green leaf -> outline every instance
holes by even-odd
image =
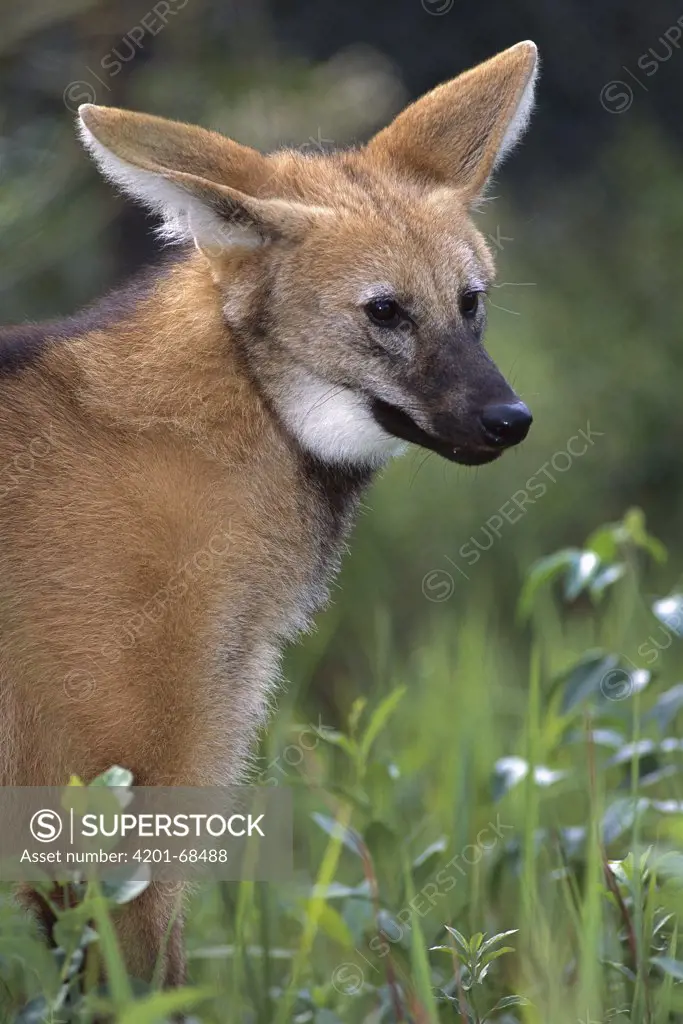
[[[44,996],[41,995],[30,1001],[20,1012],[14,1019],[14,1024],[46,1024],[50,1019],[51,1012],[50,1006]]]
[[[673,850],[668,850],[657,860],[657,876],[671,881],[674,885],[667,887],[674,892],[679,892],[683,885],[683,854]]]
[[[561,713],[566,714],[583,702],[592,698],[604,697],[604,691],[611,678],[611,673],[618,669],[619,659],[616,655],[599,652],[592,652],[585,656],[567,673],[562,678],[563,691],[561,705]]]
[[[580,552],[578,558],[572,560],[566,571],[564,586],[564,597],[569,602],[573,602],[594,579],[601,566],[600,559],[594,551],[586,550]]]
[[[630,797],[616,799],[607,809],[602,820],[602,840],[605,846],[609,845],[616,839],[632,828],[637,816],[647,808],[649,801],[642,799],[635,799]]]
[[[117,1024],[165,1024],[165,1019],[173,1014],[191,1009],[211,998],[213,994],[211,990],[203,989],[182,988],[151,995],[133,1004],[117,1017]]]
[[[504,946],[492,951],[489,954],[485,955],[480,954],[482,963],[489,964],[496,959],[506,954],[514,952],[516,948],[509,946]]]
[[[287,985],[279,999],[276,1012],[272,1018],[274,1024],[289,1024],[293,1016],[293,1010],[298,994],[301,977],[310,970],[311,955],[318,929],[320,913],[325,904],[324,898],[313,894],[308,902],[303,929]],[[341,848],[346,836],[352,832],[349,825],[352,811],[349,805],[338,808],[339,819],[335,821],[320,815],[313,815],[314,819],[330,836],[316,876],[315,886],[318,891],[324,891],[334,879],[339,863]]]
[[[619,537],[625,540],[625,531],[621,523],[603,525],[591,533],[586,540],[585,547],[595,552],[603,563],[611,563],[619,556]]]
[[[656,618],[674,635],[679,638],[683,637],[683,594],[675,593],[663,598],[655,601],[652,605],[652,611]]]
[[[518,603],[518,616],[521,621],[527,621],[533,609],[534,600],[539,589],[559,576],[569,567],[578,560],[581,554],[580,549],[568,548],[541,559],[533,564],[523,585]]]
[[[314,1024],[343,1024],[342,1019],[335,1013],[331,1010],[324,1008],[319,1008],[316,1012]]]
[[[624,576],[626,571],[626,566],[620,562],[619,564],[609,565],[599,570],[594,576],[589,583],[589,589],[591,596],[594,600],[599,600],[607,588],[611,586]]]
[[[636,974],[629,968],[621,962],[609,960],[603,960],[602,963],[606,966],[612,969],[631,982],[635,982],[636,978]]]
[[[87,923],[91,915],[86,902],[64,911],[60,914],[53,927],[52,936],[57,945],[68,954],[74,949],[98,938],[96,933],[90,928],[86,929]]]
[[[102,786],[114,788],[128,788],[133,784],[134,778],[132,773],[127,769],[117,766],[112,766],[93,780],[89,785],[92,787],[98,787]]]
[[[389,765],[372,758],[367,765],[363,779],[363,786],[368,795],[369,807],[373,808],[376,816],[385,820],[393,818],[396,810],[396,797],[397,787],[396,780]]]
[[[312,812],[311,817],[329,836],[335,839],[340,839],[343,844],[353,853],[362,858],[364,855],[364,845],[362,839],[358,833],[349,826],[344,826],[339,822],[329,817],[318,812]]]
[[[375,908],[369,894],[362,898],[351,897],[346,899],[340,908],[343,918],[353,937],[353,945],[358,949],[366,944],[368,934],[377,932],[377,922]]]
[[[456,929],[449,925],[445,925],[447,932],[454,938],[456,943],[465,955],[469,957],[469,943],[462,933],[461,933]]]
[[[492,787],[492,798],[497,801],[528,776],[529,769],[529,763],[519,756],[511,755],[500,759],[495,763]],[[535,765],[533,775],[535,784],[540,787],[546,787],[550,786],[566,777],[568,772],[551,769],[544,765]]]
[[[663,693],[658,699],[655,705],[649,710],[645,716],[646,720],[655,720],[663,733],[683,707],[683,683],[678,683]]]
[[[657,1020],[665,1021],[671,1018],[674,986],[676,981],[675,977],[671,973],[666,973],[664,981],[656,994],[655,1014]],[[668,946],[670,955],[668,958],[676,962],[676,953],[678,942],[678,930],[676,924],[674,924]],[[668,914],[666,920],[675,916]]]
[[[666,548],[660,541],[648,534],[645,525],[645,517],[641,509],[633,508],[627,512],[622,521],[604,525],[589,535],[586,542],[586,547],[595,551],[604,562],[610,562],[617,558],[621,549],[629,543],[646,551],[655,561],[664,562],[667,556]]]
[[[401,840],[401,836],[381,821],[371,821],[364,830],[363,838],[365,845],[370,852],[376,877],[386,879],[387,891],[392,892],[395,899],[401,898],[401,879],[396,870],[396,852]]]
[[[328,904],[324,903],[321,908],[319,914],[319,928],[337,943],[346,948],[353,948],[354,942],[350,929],[339,912]]]
[[[650,962],[661,969],[665,974],[674,978],[679,981],[683,981],[683,962],[669,957],[661,956],[655,956],[650,958]]]
[[[316,735],[325,743],[343,750],[352,759],[356,758],[358,751],[357,744],[343,733],[327,727],[324,731],[316,732]]]
[[[432,843],[415,858],[411,867],[414,886],[419,890],[436,872],[443,859],[443,855],[448,847],[448,841],[445,836],[441,836]]]
[[[377,914],[377,928],[388,940],[392,944],[406,949],[409,948],[409,941],[411,934],[411,928],[409,924],[398,920],[395,916],[384,908],[381,908]]]
[[[500,942],[509,937],[518,933],[518,929],[512,929],[495,935],[484,942],[481,948],[481,954],[492,948]]]
[[[106,879],[102,881],[102,890],[104,895],[118,905],[122,905],[132,901],[148,888],[151,883],[151,873],[145,878],[124,878],[119,881],[115,879]]]
[[[406,687],[399,687],[386,697],[376,708],[372,714],[370,721],[360,743],[360,747],[363,758],[366,758],[373,744],[386,722],[397,707],[406,692]]]
[[[525,759],[515,756],[501,758],[495,763],[492,780],[492,800],[498,801],[528,775],[529,767],[528,763]]]
[[[591,742],[597,746],[603,746],[615,750],[621,749],[625,742],[625,738],[623,734],[613,729],[599,728],[591,728]],[[572,730],[566,734],[562,742],[564,744],[585,744],[586,740],[586,735],[584,730]]]
[[[608,767],[626,763],[644,758],[651,758],[663,754],[671,754],[683,751],[683,739],[678,739],[674,737],[667,737],[659,742],[645,739],[632,743],[624,744],[621,749],[611,756],[607,762]]]
[[[446,836],[441,836],[422,851],[414,860],[412,866],[413,871],[431,861],[432,857],[436,854],[438,855],[444,852],[448,847],[448,841]]]
[[[531,1002],[524,997],[517,995],[510,995],[501,998],[492,1008],[488,1013],[494,1013],[504,1009],[517,1006],[530,1006]]]
[[[626,536],[631,540],[633,544],[649,553],[654,560],[660,563],[666,562],[667,551],[664,545],[657,539],[648,534],[645,525],[645,516],[641,509],[633,508],[628,511],[624,517],[623,523]]]
[[[116,1010],[123,1010],[131,1003],[133,996],[131,981],[128,975],[114,926],[110,916],[108,902],[101,893],[100,883],[94,877],[89,884],[89,893],[86,904],[91,911],[100,939],[100,946],[108,978],[111,996]]]
[[[411,918],[411,962],[416,991],[423,1009],[423,1018],[424,1024],[439,1024],[439,1014],[432,986],[429,960],[427,955],[426,944],[422,931],[418,914],[413,908],[414,892],[411,874],[407,860],[404,859],[403,872]]]
[[[367,697],[357,697],[354,701],[351,708],[348,721],[349,732],[353,736],[355,733],[360,721],[360,719],[367,703]]]
[[[355,886],[350,886],[337,882],[333,882],[326,886],[324,890],[314,886],[313,892],[314,896],[319,896],[327,900],[334,899],[344,899],[352,897],[361,897],[366,898],[370,896],[370,885],[368,880],[364,879],[362,882]]]

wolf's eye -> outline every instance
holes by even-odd
[[[467,319],[471,319],[475,317],[478,312],[481,292],[475,291],[466,291],[460,296],[459,306],[461,314]]]
[[[402,317],[402,312],[400,306],[395,300],[387,298],[380,298],[369,301],[365,306],[366,313],[372,321],[383,327],[395,328],[401,323]]]

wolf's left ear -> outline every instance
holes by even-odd
[[[477,202],[490,175],[520,139],[528,123],[533,105],[534,87],[538,64],[537,49],[533,42],[525,40],[433,90],[407,108],[386,128],[378,133],[368,144],[367,151],[376,159],[421,180],[460,189],[470,202]]]

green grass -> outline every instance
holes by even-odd
[[[683,956],[678,948],[679,915],[683,909],[683,802],[679,729],[683,696],[674,676],[683,606],[678,599],[656,618],[643,579],[664,551],[646,532],[641,513],[631,511],[622,522],[597,530],[580,546],[535,564],[527,579],[516,622],[521,659],[492,642],[492,623],[483,599],[454,625],[442,605],[409,656],[401,654],[386,616],[378,615],[362,687],[373,696],[353,698],[343,723],[296,719],[296,694],[289,695],[264,742],[262,782],[293,787],[295,811],[295,879],[288,883],[226,883],[201,886],[193,898],[188,928],[191,982],[180,994],[144,993],[125,976],[106,908],[130,893],[104,895],[91,885],[83,908],[67,912],[60,922],[63,949],[51,954],[41,947],[31,926],[6,899],[0,910],[0,1020],[90,1022],[96,1006],[109,1008],[119,1024],[152,1024],[183,1008],[204,1024],[316,1022],[505,1022],[568,1024],[611,1021],[659,1024],[683,1020]],[[97,946],[111,978],[109,994],[84,992],[81,949]],[[336,628],[326,623],[312,649],[299,656],[300,695],[308,693],[302,673],[319,674]],[[672,642],[652,661],[648,639],[665,630]]]

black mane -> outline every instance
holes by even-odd
[[[158,280],[168,271],[169,267],[185,255],[184,249],[136,274],[132,279],[74,315],[39,323],[27,323],[14,326],[0,327],[0,376],[15,374],[39,361],[49,345],[60,340],[78,337],[95,330],[102,330],[120,321],[133,312],[136,307],[150,292]]]

